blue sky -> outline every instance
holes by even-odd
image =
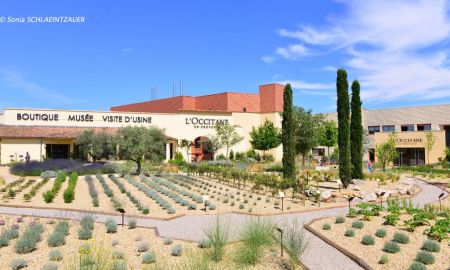
[[[172,82],[182,80],[185,95],[199,95],[227,91],[258,92],[258,85],[273,82],[291,82],[294,87],[294,103],[321,112],[335,111],[335,86],[336,68],[341,67],[347,68],[349,80],[358,79],[361,83],[364,107],[373,108],[450,103],[449,35],[450,31],[449,3],[445,1],[410,0],[382,1],[298,1],[293,0],[201,1],[94,1],[90,0],[62,1],[2,0],[0,4],[0,17],[55,16],[85,16],[87,22],[78,24],[62,24],[0,23],[0,108],[19,107],[108,110],[109,106],[149,100],[152,86],[158,87],[158,98],[172,96]]]

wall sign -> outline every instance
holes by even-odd
[[[194,128],[210,129],[214,129],[216,124],[221,123],[225,124],[229,124],[229,123],[228,119],[222,119],[208,118],[190,117],[186,117],[185,120],[185,124],[188,125],[193,125]]]

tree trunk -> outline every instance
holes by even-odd
[[[302,171],[304,171],[305,161],[305,153],[302,153],[302,162],[301,167]]]
[[[264,161],[265,161],[265,150],[263,150],[262,149],[263,155],[261,160]]]
[[[137,164],[137,172],[136,170],[137,175],[140,175],[141,171],[141,162],[139,161],[135,161]]]

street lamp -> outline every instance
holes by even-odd
[[[445,194],[443,191],[439,196],[440,211],[442,211],[442,205],[441,200],[444,196]]]
[[[279,194],[280,199],[281,197],[281,211],[283,211],[284,207],[284,203],[285,193],[280,191]]]
[[[382,199],[386,192],[381,192],[379,196],[381,201],[380,205],[381,203],[381,206],[383,206],[383,202]]]
[[[119,208],[117,209],[122,215],[122,228],[124,225],[124,218],[125,210],[123,208]]]
[[[363,199],[361,198],[363,197],[354,196],[350,196],[348,199],[348,204],[349,210],[350,212],[351,204],[351,203],[354,199],[355,198]]]
[[[209,196],[207,195],[203,195],[202,198],[204,202],[205,207],[204,210],[206,213],[207,209],[207,201],[209,200]]]
[[[281,253],[281,257],[283,257],[283,230],[281,228],[277,227],[277,229],[280,233],[280,245]]]

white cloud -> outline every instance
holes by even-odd
[[[135,50],[133,49],[135,48],[129,47],[127,48],[125,48],[121,49],[122,54],[123,53],[127,53]]]
[[[268,55],[269,56],[265,56],[261,57],[261,60],[266,63],[271,63],[275,61],[276,59],[276,57]]]
[[[30,81],[25,78],[16,70],[12,68],[0,68],[0,83],[4,88],[14,89],[15,93],[26,94],[31,96],[37,99],[56,104],[69,104],[74,102],[78,102],[78,100],[56,93],[45,88],[36,83]]]
[[[302,58],[302,57],[310,55],[312,53],[306,47],[301,44],[292,44],[294,45],[290,45],[287,47],[283,47],[277,48],[275,54],[276,54],[288,60],[297,60]]]
[[[295,89],[306,90],[326,90],[335,89],[336,87],[334,83],[326,83],[328,84],[322,83],[308,83],[303,81],[297,80],[290,81],[286,80],[285,81],[281,81],[277,83],[283,84],[287,84],[287,83],[291,84],[291,87]]]
[[[450,20],[448,15],[449,7],[446,1],[442,0],[429,1],[425,0],[370,0],[366,1],[358,0],[341,1],[347,8],[347,12],[342,17],[332,19],[326,27],[302,26],[295,30],[280,29],[278,35],[295,39],[303,44],[303,51],[320,51],[331,54],[337,51],[344,53],[347,57],[344,63],[340,63],[348,68],[350,77],[356,76],[361,83],[363,99],[367,102],[380,102],[380,97],[385,97],[385,101],[408,99],[412,100],[450,97],[450,82],[449,49],[446,43],[450,36]]]

